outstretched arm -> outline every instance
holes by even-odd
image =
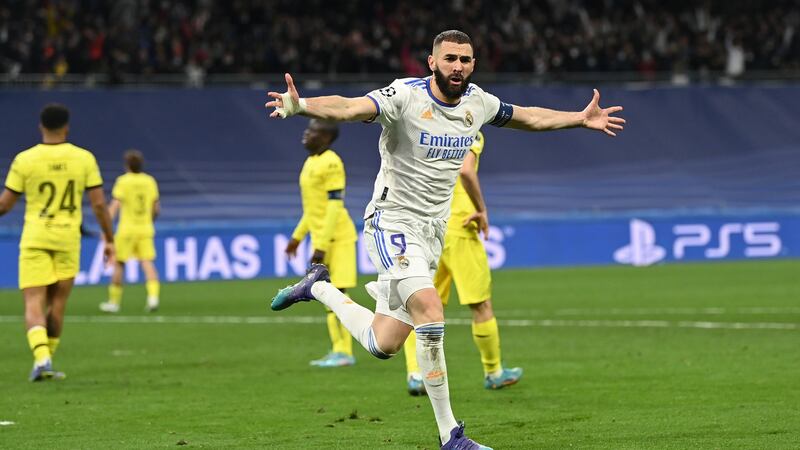
[[[265,104],[266,108],[276,108],[270,115],[271,118],[286,118],[298,114],[319,119],[337,121],[362,121],[369,120],[375,117],[377,113],[377,108],[374,102],[367,97],[350,98],[339,96],[329,96],[305,98],[301,98],[295,86],[291,75],[287,73],[285,77],[287,85],[287,91],[283,93],[273,92],[267,94],[273,99]]]
[[[508,127],[530,131],[545,131],[581,127],[602,131],[610,136],[616,136],[615,131],[621,131],[625,122],[623,118],[610,115],[623,110],[622,106],[616,106],[605,108],[599,107],[600,94],[595,88],[593,98],[583,111],[577,112],[567,112],[535,107],[527,107],[513,106],[513,114],[507,125]]]

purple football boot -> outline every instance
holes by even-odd
[[[285,309],[298,302],[315,300],[311,292],[311,288],[316,281],[330,281],[329,271],[324,264],[312,264],[304,278],[295,284],[286,287],[280,290],[272,300],[271,305],[272,310],[277,311]]]
[[[450,438],[446,443],[441,446],[441,450],[492,450],[492,448],[482,445],[464,436],[464,430],[465,426],[463,422],[459,422],[457,427],[450,431]]]

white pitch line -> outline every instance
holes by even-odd
[[[598,328],[674,328],[697,329],[763,330],[800,330],[800,323],[778,322],[719,322],[697,321],[633,320],[603,320],[515,319],[501,320],[499,325],[513,327],[542,327],[546,328],[561,327]],[[238,316],[149,316],[66,316],[66,323],[97,323],[102,324],[125,323],[148,324],[312,324],[325,323],[325,318],[321,316],[256,316],[250,317]],[[19,323],[23,321],[23,316],[0,316],[0,323]],[[471,319],[452,318],[447,320],[447,324],[464,326],[471,325]]]
[[[727,314],[734,315],[771,315],[800,314],[800,307],[743,307],[735,308],[713,307],[698,308],[694,307],[652,307],[648,308],[612,308],[608,309],[594,308],[572,308],[549,311],[538,309],[516,309],[502,310],[503,316],[546,316],[550,315],[561,316],[593,316],[626,315],[723,315]]]

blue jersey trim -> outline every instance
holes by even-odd
[[[377,100],[370,95],[368,94],[365,96],[370,99],[374,104],[376,108],[376,112],[375,116],[368,120],[367,121],[367,122],[371,122],[375,120],[381,113],[381,109],[379,104]]]
[[[431,99],[435,102],[441,106],[452,108],[457,106],[461,104],[460,103],[452,104],[444,102],[436,98],[433,94],[431,90],[430,83],[431,79],[430,77],[425,79],[426,83],[425,85],[426,89],[426,90]]]
[[[489,124],[497,127],[501,127],[505,126],[512,117],[513,113],[513,105],[506,103],[501,101],[498,111],[493,120],[489,122]]]

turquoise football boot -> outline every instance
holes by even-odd
[[[485,389],[495,390],[503,388],[517,383],[523,375],[523,369],[518,367],[513,368],[503,368],[502,372],[499,376],[495,377],[489,375],[485,376],[484,385]]]

